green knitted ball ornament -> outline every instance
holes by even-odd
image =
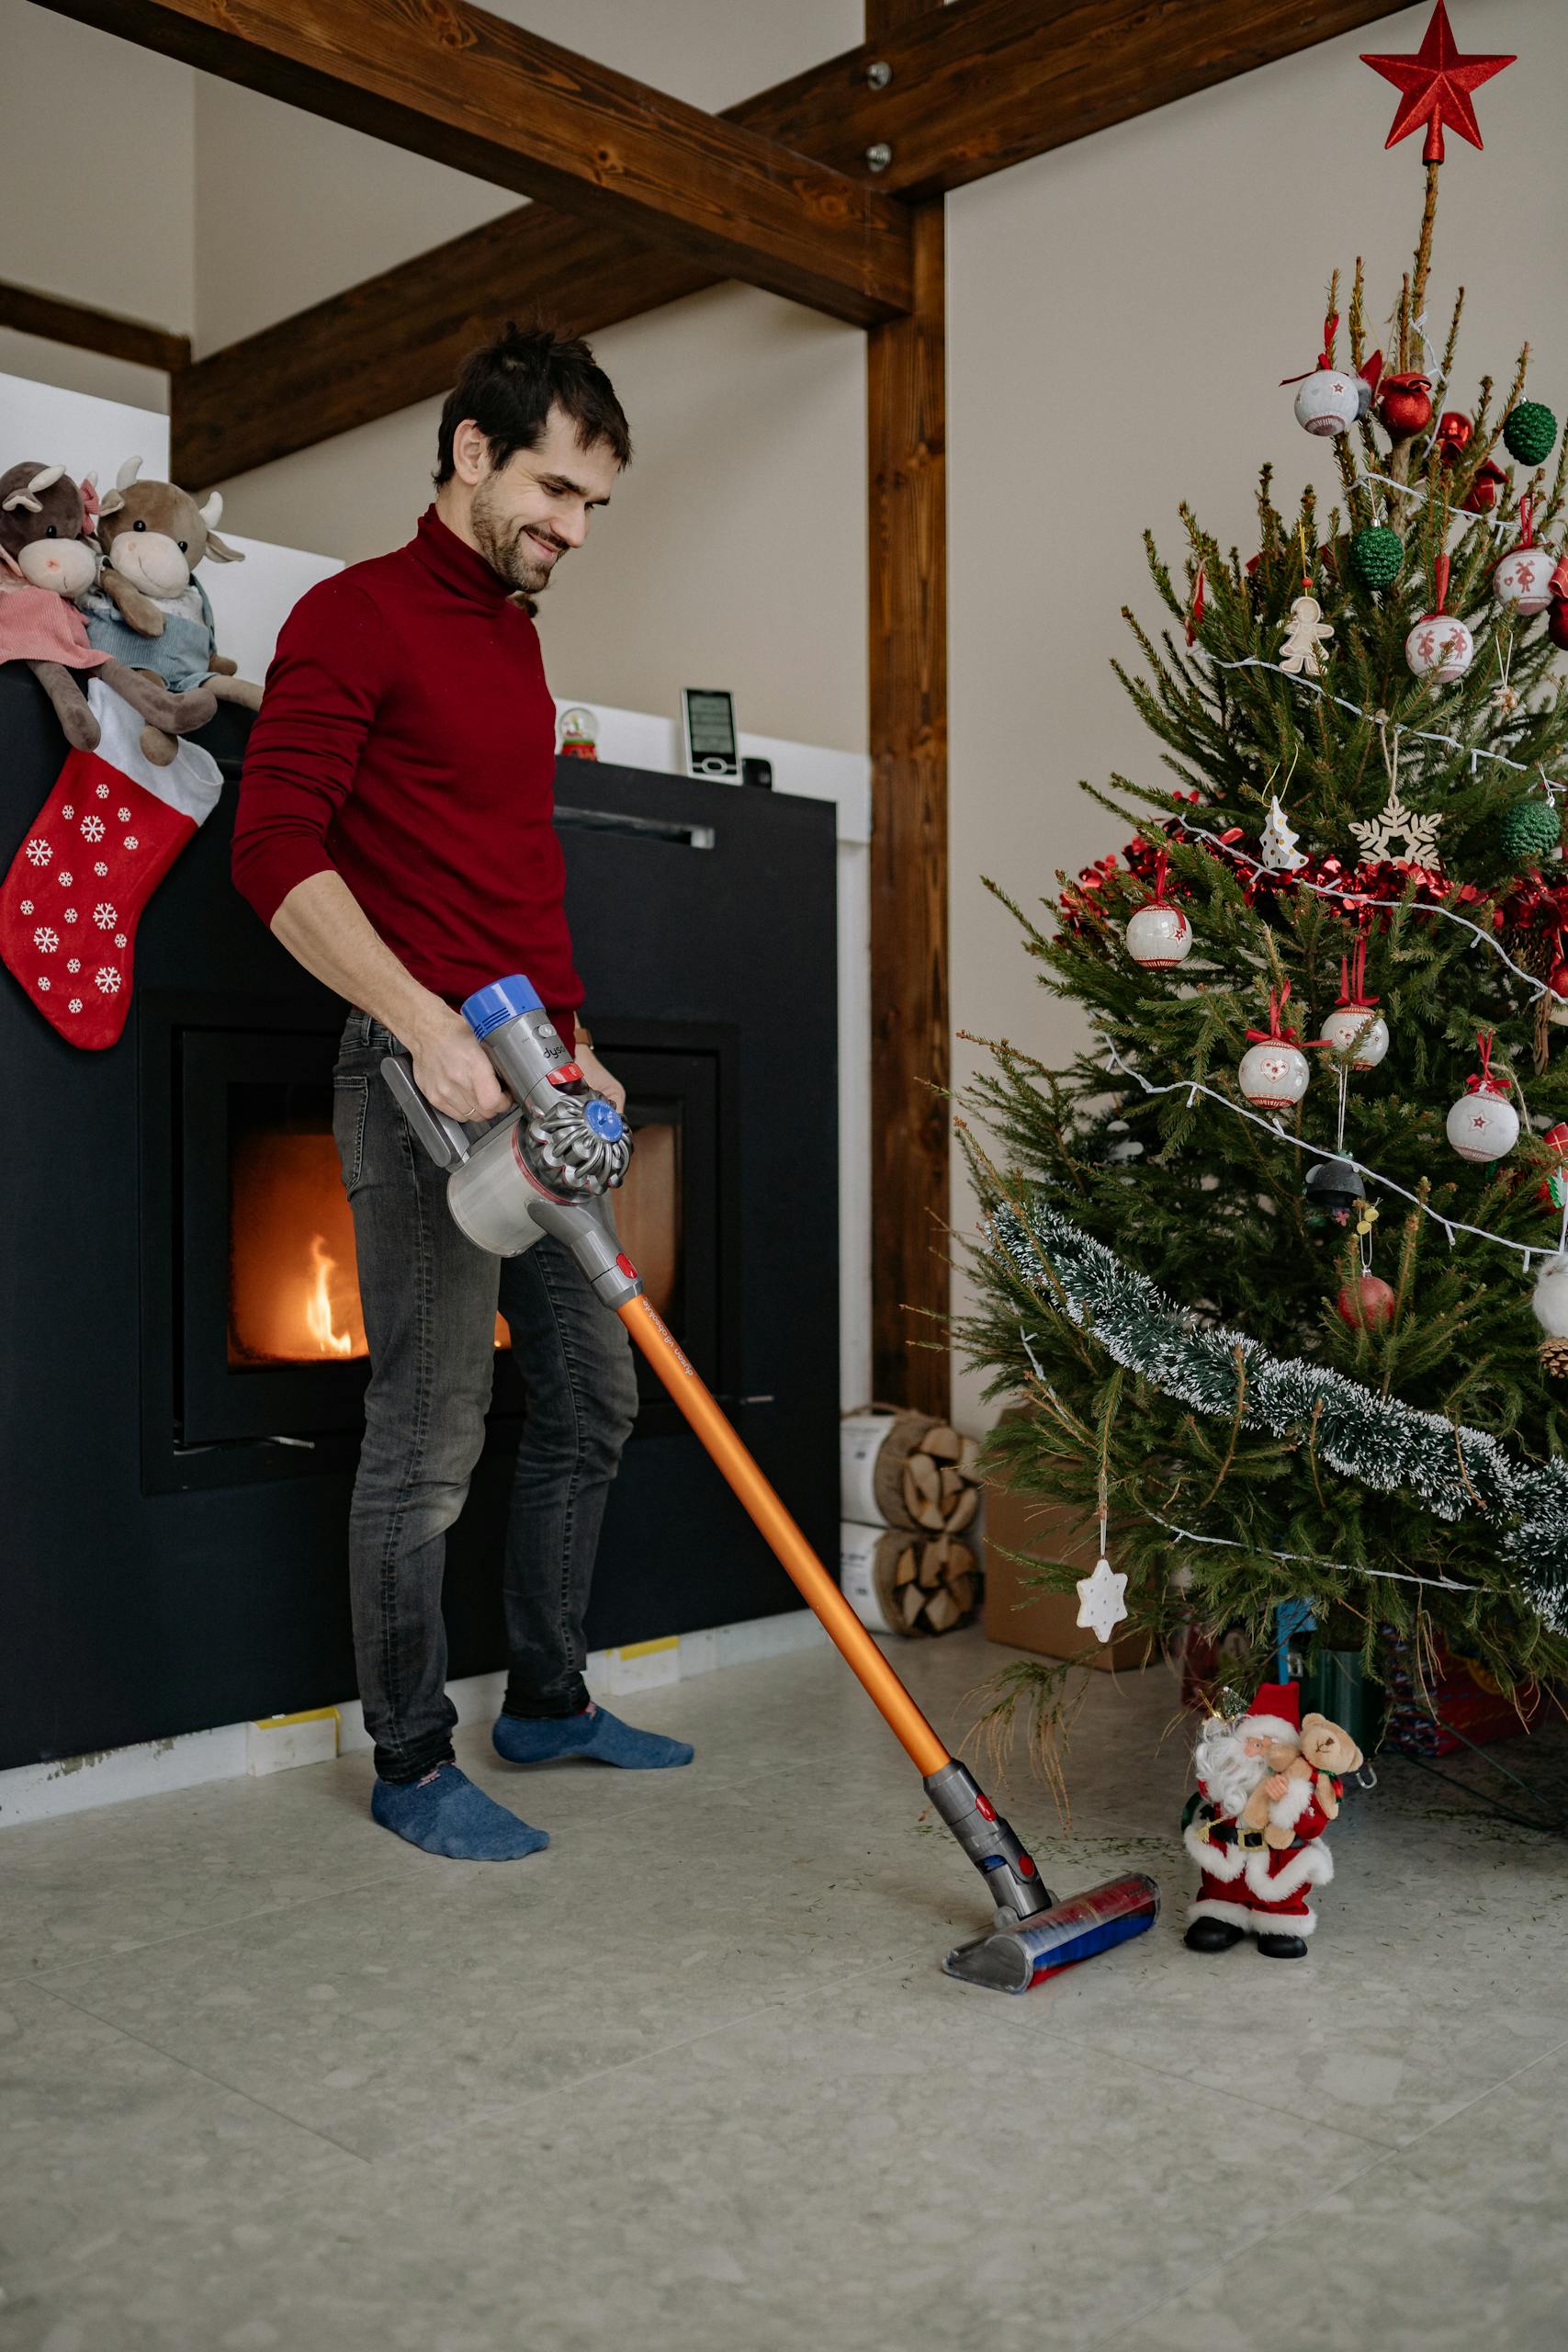
[[[1502,817],[1498,831],[1499,847],[1509,860],[1545,859],[1560,844],[1560,819],[1554,803],[1531,797],[1516,805]]]
[[[1503,439],[1510,454],[1522,463],[1534,467],[1543,464],[1553,447],[1557,433],[1557,420],[1552,412],[1541,402],[1527,401],[1519,404],[1506,420],[1503,430]]]
[[[1399,576],[1404,562],[1404,548],[1399,535],[1386,526],[1373,525],[1354,534],[1348,548],[1348,565],[1354,578],[1366,590],[1383,590],[1393,585]]]

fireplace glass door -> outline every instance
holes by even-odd
[[[178,1238],[173,1271],[178,1349],[176,1443],[186,1447],[355,1432],[361,1423],[369,1358],[359,1297],[352,1213],[342,1185],[333,1126],[334,1038],[321,1032],[188,1028],[175,1032],[179,1186]],[[626,1046],[617,1056],[605,1037],[605,1057],[626,1085],[636,1146],[626,1181],[614,1200],[622,1243],[640,1270],[650,1299],[708,1380],[723,1387],[716,1054]],[[493,1413],[503,1420],[523,1411],[522,1384],[505,1352],[498,1360]],[[660,1419],[663,1393],[641,1369],[652,1420]],[[497,1316],[496,1348],[507,1350],[506,1323]]]

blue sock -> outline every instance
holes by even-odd
[[[684,1766],[693,1759],[694,1750],[689,1744],[631,1727],[603,1708],[592,1703],[586,1710],[566,1718],[536,1718],[501,1713],[491,1735],[496,1751],[508,1761],[522,1764],[580,1758],[634,1770],[653,1770]]]
[[[521,1858],[548,1847],[548,1834],[531,1826],[485,1794],[449,1761],[412,1784],[397,1784],[376,1779],[370,1808],[375,1820],[423,1850],[451,1859],[497,1861]]]

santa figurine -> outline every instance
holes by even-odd
[[[1194,1760],[1198,1789],[1183,1817],[1183,1842],[1203,1873],[1184,1939],[1188,1949],[1208,1954],[1225,1951],[1250,1932],[1264,1957],[1302,1959],[1316,1923],[1306,1896],[1333,1877],[1333,1860],[1323,1837],[1330,1817],[1319,1802],[1315,1780],[1290,1778],[1288,1767],[1300,1749],[1302,1733],[1298,1686],[1264,1684],[1244,1714],[1210,1716],[1198,1739]],[[1265,1783],[1271,1821],[1289,1821],[1290,1843],[1271,1844],[1264,1830],[1248,1828],[1239,1818],[1258,1784]]]

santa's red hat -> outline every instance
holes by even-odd
[[[1248,1736],[1281,1739],[1299,1739],[1301,1727],[1299,1686],[1295,1683],[1266,1684],[1260,1686],[1240,1727]]]

